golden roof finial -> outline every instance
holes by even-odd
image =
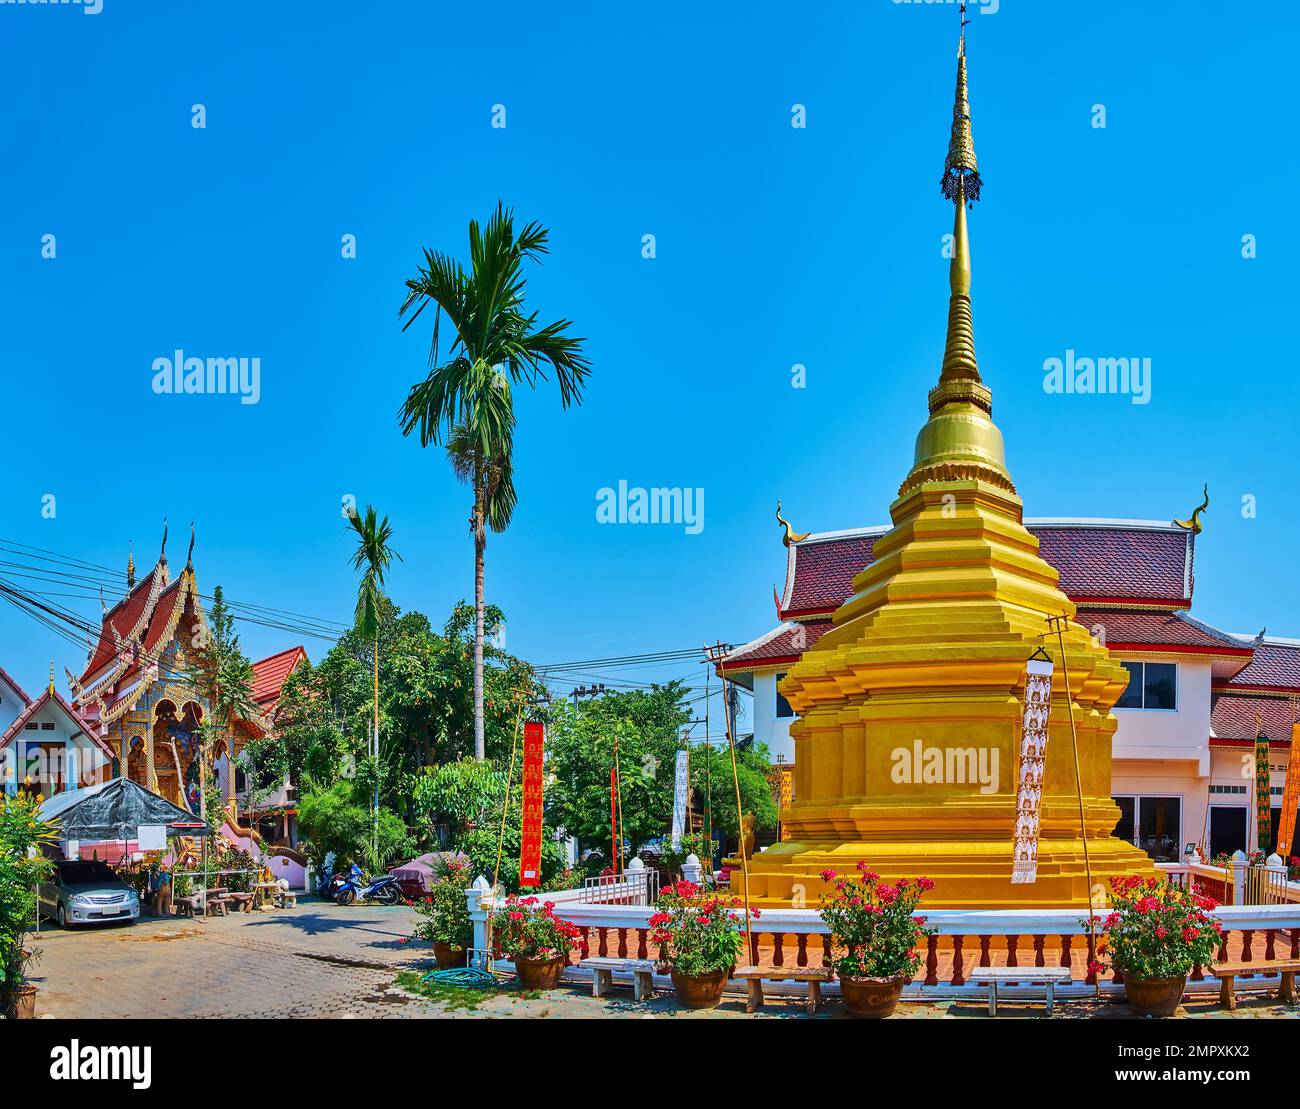
[[[49,672],[49,692],[52,697],[55,693],[54,664],[51,658]]]
[[[1208,483],[1203,486],[1203,494],[1204,498],[1202,504],[1195,509],[1189,520],[1173,520],[1175,525],[1191,531],[1195,534],[1200,534],[1204,528],[1199,519],[1201,515],[1209,506]]]
[[[981,382],[973,340],[973,322],[970,303],[971,271],[966,204],[979,198],[981,184],[972,140],[967,88],[964,28],[968,21],[965,17],[966,6],[960,6],[962,25],[958,54],[958,68],[951,137],[941,185],[944,195],[956,203],[950,269],[950,304],[945,352],[938,386],[929,395],[929,409],[932,414],[953,401],[972,403],[991,414],[991,392]]]
[[[135,583],[135,568],[133,558],[133,544],[129,544],[128,561],[126,574],[127,580],[128,591],[134,587]]]
[[[957,77],[950,142],[941,187],[946,198],[957,202],[961,186],[965,183],[965,199],[973,202],[979,199],[981,184],[973,141],[968,98],[964,28],[970,22],[966,18],[966,5],[962,2],[960,9],[961,30],[959,40]]]
[[[781,502],[779,498],[776,510],[776,517],[777,521],[784,529],[783,544],[788,547],[807,538],[810,533],[795,533],[789,523],[782,516]]]

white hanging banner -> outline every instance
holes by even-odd
[[[1048,735],[1053,668],[1050,660],[1031,658],[1026,665],[1026,680],[1022,711],[1022,733],[1019,757],[1016,819],[1013,846],[1013,868],[1011,880],[1013,884],[1030,884],[1036,882],[1040,815],[1045,752]]]
[[[671,844],[675,849],[679,846],[683,835],[687,808],[687,795],[689,787],[689,751],[684,749],[677,753],[675,771],[675,788],[671,830]]]

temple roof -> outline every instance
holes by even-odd
[[[1260,696],[1215,692],[1211,700],[1211,713],[1212,739],[1227,739],[1252,742],[1257,734],[1257,715],[1259,722],[1258,726],[1273,742],[1289,742],[1294,718],[1292,705],[1289,698]]]
[[[1227,684],[1231,688],[1289,691],[1300,690],[1300,640],[1265,637],[1254,649],[1252,662],[1232,678]]]
[[[264,716],[272,714],[277,706],[284,683],[301,662],[307,661],[308,657],[304,647],[298,645],[272,655],[253,663],[253,698]]]
[[[25,705],[30,703],[31,699],[25,691],[9,673],[0,666],[0,682],[14,693],[18,698],[21,703]]]
[[[1154,521],[1047,519],[1026,519],[1027,529],[1039,539],[1041,557],[1059,571],[1061,590],[1078,603],[1174,608],[1190,607],[1193,588],[1194,532],[1176,525]],[[881,526],[814,534],[788,546],[785,590],[778,603],[781,619],[804,619],[831,615],[852,592],[852,577],[873,561],[872,546],[890,527]]]

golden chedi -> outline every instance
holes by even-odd
[[[978,199],[980,184],[971,133],[962,35],[951,140],[943,181],[944,194],[956,204],[947,341],[938,386],[929,393],[929,418],[916,439],[915,461],[890,509],[894,528],[874,543],[874,561],[854,578],[852,594],[835,613],[834,626],[788,673],[779,688],[800,718],[790,729],[795,743],[794,802],[782,814],[787,838],[749,860],[749,893],[755,904],[817,904],[823,869],[849,870],[863,858],[888,880],[927,874],[937,885],[925,901],[929,907],[1058,907],[1088,904],[1088,889],[1064,670],[1073,702],[1092,881],[1103,888],[1112,875],[1154,871],[1147,855],[1111,834],[1120,813],[1110,794],[1113,708],[1127,682],[1127,672],[1072,618],[1076,612],[1022,521],[1023,508],[1005,464],[1002,435],[992,419],[991,393],[980,377],[973,341],[966,203]],[[1042,644],[1055,662],[1040,815],[1037,879],[1031,884],[1011,884],[1025,661]],[[1047,617],[1070,617],[1064,632],[1065,668]]]

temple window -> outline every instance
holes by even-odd
[[[778,688],[775,694],[776,704],[776,716],[778,719],[791,718],[795,716],[793,709],[785,697],[780,694],[779,687],[780,682],[786,677],[785,672],[777,675],[775,683]]]
[[[1130,674],[1130,683],[1115,708],[1172,711],[1177,710],[1177,665],[1172,663],[1134,662],[1125,661],[1121,663]]]

